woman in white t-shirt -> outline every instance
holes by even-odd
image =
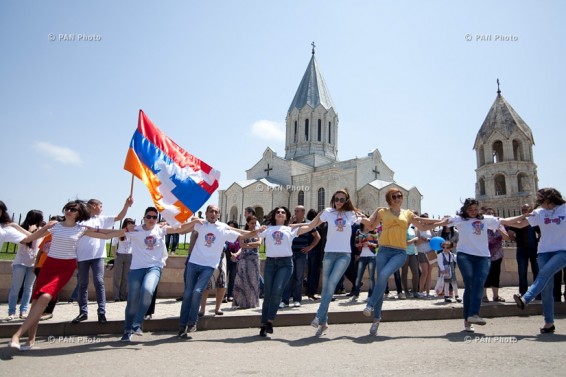
[[[335,191],[331,199],[331,208],[327,208],[318,214],[316,218],[307,225],[304,225],[300,228],[309,231],[326,221],[328,225],[328,230],[324,253],[323,266],[323,276],[321,300],[316,316],[310,324],[317,329],[316,336],[319,337],[328,329],[328,309],[337,285],[340,279],[348,268],[351,258],[351,247],[352,225],[362,222],[368,229],[373,229],[371,220],[360,215],[356,211],[350,199],[349,194],[346,189]],[[375,218],[376,212],[371,217]]]
[[[518,224],[513,224],[517,229],[528,225],[540,227],[541,236],[538,246],[538,256],[539,272],[535,280],[524,295],[515,294],[514,299],[519,309],[524,309],[537,295],[541,294],[545,324],[540,330],[541,334],[555,333],[554,318],[554,301],[553,297],[554,275],[566,266],[566,203],[559,191],[553,188],[543,188],[538,191],[536,203],[540,206],[529,214],[525,214],[509,220],[522,221]]]
[[[273,322],[276,316],[282,296],[284,290],[291,276],[293,270],[292,249],[292,242],[295,237],[306,232],[303,228],[292,228],[288,226],[291,215],[290,211],[283,205],[272,210],[268,216],[268,220],[269,226],[259,233],[259,237],[265,239],[266,251],[266,259],[264,269],[264,298],[262,309],[260,336],[265,337],[267,333],[273,333]]]
[[[111,250],[114,255],[113,280],[113,293],[114,301],[125,301],[127,298],[127,280],[132,258],[132,253],[131,242],[124,236],[118,238],[114,238],[112,241]],[[127,229],[127,232],[132,232],[135,227],[135,221],[130,218],[125,218],[122,222],[121,229]]]

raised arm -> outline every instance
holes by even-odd
[[[133,202],[133,199],[130,195],[126,200],[123,208],[118,215],[115,216],[115,221],[120,221],[124,219],[129,208],[132,206]]]
[[[306,233],[310,231],[315,228],[321,224],[322,224],[322,220],[320,218],[322,212],[321,211],[310,223],[306,224],[293,224],[289,226],[293,228],[295,227],[299,227],[298,234],[299,235]]]
[[[369,218],[362,218],[361,222],[367,230],[368,229],[374,229],[378,226],[381,221],[381,219],[379,213],[380,208],[378,207]]]
[[[14,222],[13,222],[6,225],[10,226],[26,236],[28,236],[32,234],[32,233],[22,227],[18,224]]]

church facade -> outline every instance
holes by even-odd
[[[277,206],[285,206],[291,209],[297,205],[303,205],[307,209],[314,209],[318,211],[330,206],[330,199],[336,190],[346,188],[350,195],[355,206],[365,213],[370,214],[378,207],[386,207],[385,194],[389,188],[396,187],[404,194],[404,208],[409,208],[420,212],[422,195],[415,186],[398,184],[394,179],[394,171],[385,164],[379,151],[375,149],[365,157],[342,161],[338,159],[339,120],[337,111],[315,58],[314,46],[312,56],[287,113],[286,126],[285,156],[281,157],[268,146],[262,157],[256,164],[246,171],[246,179],[229,185],[225,190],[219,190],[219,203],[222,221],[234,220],[241,225],[245,223],[243,212],[246,207],[253,207],[259,220]]]
[[[497,96],[488,113],[476,137],[474,148],[476,152],[477,165],[476,174],[476,197],[481,206],[493,207],[500,216],[518,215],[522,204],[534,205],[538,188],[537,166],[534,162],[533,151],[534,139],[530,128],[500,93],[498,79],[498,87]]]

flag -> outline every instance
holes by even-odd
[[[219,184],[220,172],[214,169],[204,162],[190,154],[159,130],[144,113],[141,109],[139,115],[138,126],[131,140],[124,165],[124,169],[130,172],[145,183],[148,189],[157,209],[170,225],[177,226],[187,221],[208,199],[217,188]]]

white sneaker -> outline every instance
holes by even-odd
[[[313,321],[311,322],[311,326],[317,328],[319,327],[320,323],[319,319],[317,318],[319,317],[315,317]]]
[[[398,297],[399,299],[404,300],[407,298],[405,293],[403,292],[399,294]]]
[[[285,305],[282,301],[279,305],[280,310],[281,309],[285,308]]]
[[[294,307],[301,307],[301,303],[299,302],[294,302]]]
[[[327,329],[328,329],[328,325],[327,324],[323,324],[319,326],[315,334],[316,337],[318,337],[322,336]]]
[[[363,311],[363,315],[366,317],[371,317],[373,309],[369,307],[365,307]]]
[[[372,324],[369,331],[370,335],[376,336],[377,334],[378,329],[380,322],[378,321]]]
[[[467,321],[464,321],[464,331],[467,332],[474,333],[475,331],[473,324]]]
[[[486,321],[482,318],[477,315],[473,315],[473,316],[468,317],[467,321],[471,324],[475,324],[480,325],[482,326],[486,324]]]

